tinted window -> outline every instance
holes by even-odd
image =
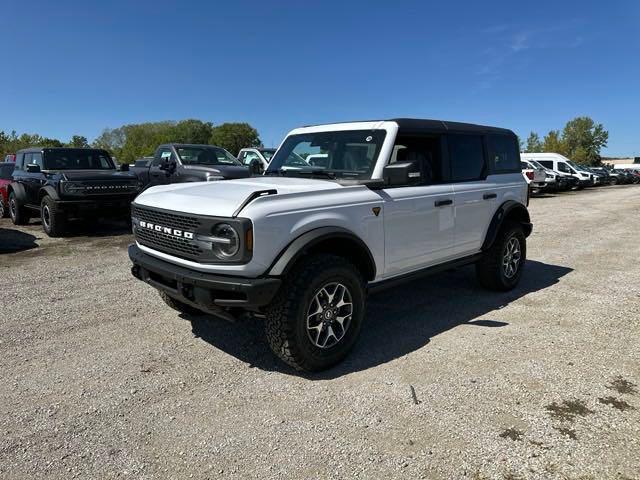
[[[32,154],[30,153],[25,153],[24,156],[24,164],[25,166],[31,164],[32,162]]]
[[[236,158],[224,149],[216,147],[176,147],[177,152],[183,164],[216,165],[238,165],[239,163]]]
[[[487,135],[488,164],[490,173],[498,173],[515,172],[519,171],[518,165],[520,158],[517,142],[514,137],[505,135]]]
[[[451,178],[453,182],[476,180],[483,177],[484,167],[483,141],[481,136],[471,135],[450,135],[448,138],[450,162],[451,166]]]
[[[0,179],[6,180],[10,180],[12,177],[12,173],[14,169],[14,165],[13,164],[9,164],[7,165],[1,165],[0,168]]]
[[[30,163],[35,164],[43,168],[42,153],[33,153],[32,155],[32,159]]]
[[[551,169],[553,169],[553,161],[545,160],[541,160],[537,162],[539,163],[545,167]]]
[[[172,154],[171,150],[167,149],[161,149],[158,153],[153,160],[152,165],[154,166],[158,166],[162,164],[165,159],[170,159],[172,158]]]
[[[558,171],[566,173],[573,173],[572,171],[566,163],[562,162],[558,162]]]
[[[414,162],[418,167],[420,172],[421,184],[426,185],[438,183],[442,182],[443,177],[442,172],[441,137],[413,136],[397,136],[395,144],[392,153],[390,163]]]
[[[115,168],[109,156],[105,151],[84,149],[57,149],[55,150],[49,150],[45,152],[45,156],[44,169],[51,170],[72,170],[77,169],[81,170],[88,169],[113,169]]]

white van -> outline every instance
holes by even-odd
[[[579,182],[579,188],[583,188],[586,186],[592,186],[594,183],[594,175],[588,172],[582,170],[571,162],[572,161],[558,153],[521,153],[521,159],[524,160],[536,161],[545,167],[561,173],[569,174],[576,178]]]

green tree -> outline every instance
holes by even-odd
[[[257,147],[261,145],[261,141],[258,134],[257,130],[246,123],[224,123],[218,126],[213,127],[213,131],[209,141],[210,144],[216,145],[224,148],[234,155],[238,154],[240,149],[248,147]]]
[[[94,141],[92,145],[95,148],[99,148],[104,149],[118,156],[123,147],[126,140],[125,132],[123,127],[113,129],[107,128],[102,131],[102,132]]]
[[[585,163],[589,165],[596,165],[600,163],[600,153],[602,148],[607,146],[608,140],[608,131],[605,130],[602,124],[597,124],[589,117],[576,117],[567,123],[564,128],[562,134],[562,140],[565,146],[567,155],[572,159],[577,162]]]
[[[86,137],[77,135],[73,135],[70,142],[67,144],[69,147],[78,148],[85,148],[89,147],[89,145]]]
[[[538,134],[532,131],[529,135],[527,139],[526,152],[531,153],[538,153],[543,151],[543,145]]]
[[[551,130],[544,138],[543,143],[543,152],[550,152],[562,154],[564,155],[566,152],[565,146],[563,142],[559,131],[555,130]]]
[[[172,135],[173,137],[173,141],[179,143],[204,144],[208,144],[213,132],[213,126],[211,122],[205,122],[195,119],[188,119],[179,122],[174,126]]]

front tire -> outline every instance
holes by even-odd
[[[518,223],[508,222],[501,229],[493,245],[485,252],[483,257],[476,265],[476,271],[479,282],[485,288],[498,291],[507,291],[513,289],[520,280],[526,259],[526,239],[522,228]]]
[[[55,201],[49,196],[45,196],[41,202],[41,219],[44,232],[50,237],[61,237],[66,231],[66,218],[63,212],[60,211]]]
[[[185,303],[179,301],[170,296],[163,291],[159,291],[159,294],[162,299],[168,306],[177,311],[189,315],[202,315],[203,312],[192,306]]]
[[[5,218],[9,216],[9,210],[8,205],[5,205],[4,200],[3,202],[0,198],[0,218]]]
[[[9,213],[13,223],[16,225],[24,225],[28,223],[30,218],[26,211],[26,208],[20,205],[16,197],[14,192],[11,192],[9,196]]]
[[[301,261],[286,278],[276,297],[266,309],[265,329],[268,342],[274,353],[287,364],[298,370],[317,371],[326,369],[338,363],[345,358],[353,347],[359,335],[364,316],[365,304],[365,282],[360,273],[348,260],[334,255],[323,254],[309,257]]]

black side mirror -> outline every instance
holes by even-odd
[[[126,172],[129,171],[129,164],[125,163],[120,165],[120,171]]]
[[[250,168],[251,174],[258,175],[262,175],[263,171],[262,165],[260,161],[255,161],[250,164]]]
[[[167,157],[162,160],[162,161],[159,167],[161,170],[165,170],[167,174],[168,175],[172,174],[175,171],[176,167],[176,163],[174,159]]]
[[[28,164],[27,167],[27,172],[30,173],[39,173],[41,172],[41,168],[39,165],[35,164]]]
[[[421,180],[421,173],[418,164],[414,162],[400,162],[386,165],[383,170],[383,179],[386,186],[402,186],[419,184]]]

